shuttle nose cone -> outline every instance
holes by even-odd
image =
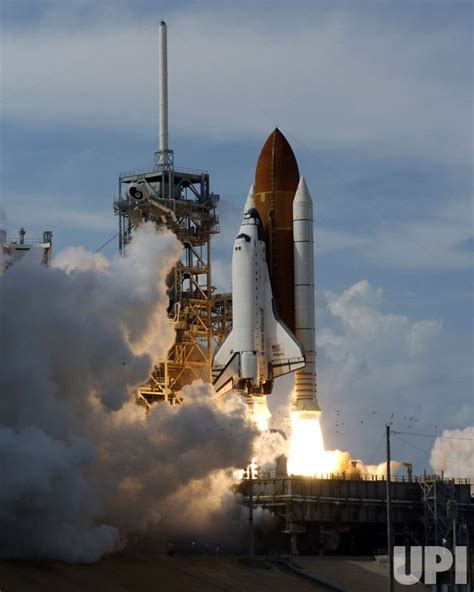
[[[262,149],[257,162],[255,178],[255,193],[280,192],[295,192],[299,181],[299,172],[296,158],[290,145],[285,137],[278,128],[276,128],[268,137]]]
[[[255,200],[254,196],[255,190],[254,185],[251,185],[246,201],[244,205],[244,212],[245,212],[253,208],[255,208]]]

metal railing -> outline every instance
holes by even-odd
[[[5,244],[17,245],[21,245],[27,247],[31,245],[40,245],[49,243],[49,241],[45,241],[41,238],[30,238],[26,239],[22,242],[17,238],[13,239],[11,238],[7,238],[7,243]]]
[[[300,476],[301,475],[285,476],[277,475],[275,470],[259,472],[257,480],[279,480],[302,479],[327,480],[339,480],[362,481],[386,481],[385,475],[349,473],[349,472],[323,474],[316,477]],[[469,478],[450,479],[440,475],[424,476],[414,476],[410,479],[405,475],[397,476],[392,474],[390,482],[412,482],[417,483],[435,480],[450,482],[461,485],[470,485],[471,482]]]
[[[152,174],[156,174],[156,171],[145,170],[143,169],[132,169],[134,170],[123,171],[119,172],[119,177],[125,177],[138,176]],[[174,167],[174,173],[183,173],[199,175],[199,176],[208,174],[208,171],[182,167]]]

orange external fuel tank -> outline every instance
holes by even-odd
[[[299,180],[299,172],[297,162],[292,149],[284,135],[276,128],[270,135],[264,144],[257,162],[255,178],[255,198],[256,208],[260,216],[266,235],[268,266],[274,296],[280,317],[293,333],[295,329],[293,239],[293,201]]]

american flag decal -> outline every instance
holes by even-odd
[[[282,350],[281,344],[277,343],[278,344],[273,344],[271,350],[272,348],[272,353],[274,356],[278,354],[281,354]]]

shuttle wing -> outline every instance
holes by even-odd
[[[231,331],[214,355],[213,362],[213,368],[218,372],[213,382],[217,394],[222,395],[232,389],[235,381],[235,378],[239,376],[240,368],[240,354],[234,351],[234,340],[233,331]]]
[[[233,355],[235,349],[234,344],[234,333],[232,330],[217,350],[214,355],[213,362],[213,367],[219,368],[225,366]]]
[[[218,395],[222,395],[234,388],[234,385],[240,374],[240,352],[235,352],[228,362],[219,372],[213,383],[215,390]]]
[[[266,276],[265,283],[265,303],[264,320],[266,347],[269,362],[273,370],[273,377],[277,377],[294,371],[305,366],[305,361],[303,349],[300,343],[283,322],[279,318],[272,292],[268,269],[266,268],[265,272]]]

